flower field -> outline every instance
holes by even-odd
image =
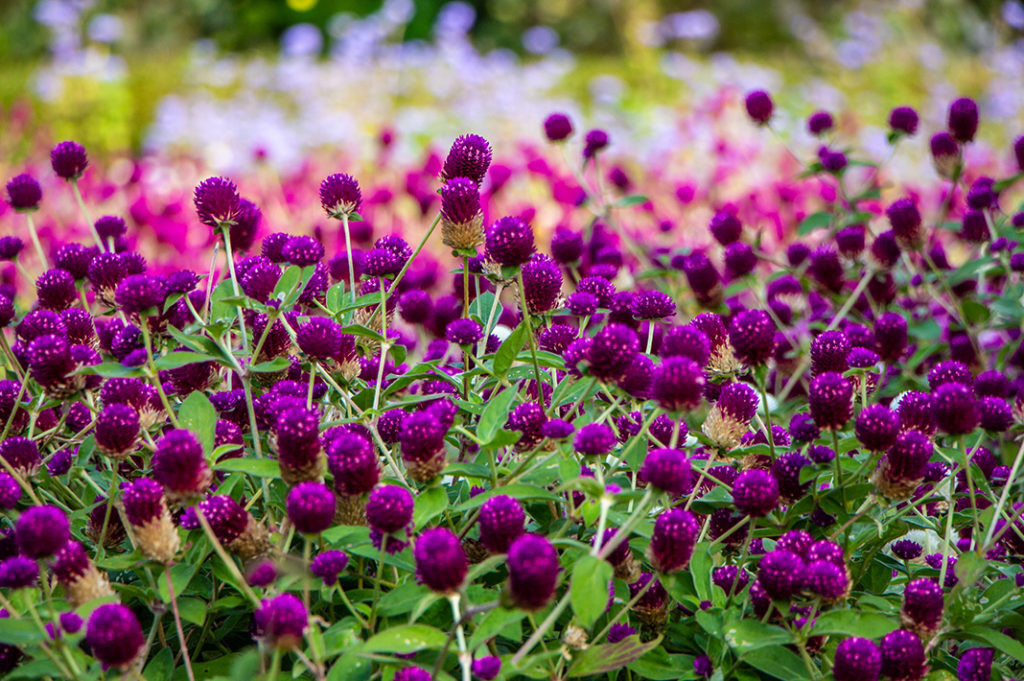
[[[359,87],[315,59],[305,65],[339,87],[306,91],[293,52],[268,71],[256,61],[194,71],[219,88],[245,73],[265,76],[250,92],[170,94],[157,108],[144,151],[110,150],[50,136],[60,122],[39,123],[13,106],[1,144],[5,150],[0,234],[0,678],[20,679],[411,681],[517,679],[875,681],[1024,679],[1024,146],[1020,115],[994,87],[982,98],[951,95],[926,107],[828,108],[754,68],[699,90],[680,109],[641,116],[621,98],[617,120],[519,84],[466,105],[450,135],[444,105],[367,109],[326,130],[342,88]],[[558,54],[528,65],[484,60],[475,66],[490,73],[565,76]],[[266,105],[271,90],[307,103],[302,113]],[[430,96],[462,102],[470,76]],[[407,54],[377,59],[378,72],[402,72]],[[422,72],[439,74],[453,56],[439,48]],[[520,115],[508,115],[503,98],[522,97]],[[458,35],[457,14],[439,23]],[[232,125],[230,107],[249,111]]]

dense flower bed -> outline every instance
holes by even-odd
[[[1024,485],[1022,479],[1024,260],[1013,193],[1024,172],[1024,137],[996,156],[972,154],[980,116],[973,100],[958,98],[928,142],[937,177],[884,188],[885,170],[847,150],[831,115],[818,111],[806,124],[821,145],[812,161],[780,160],[774,191],[729,197],[727,183],[756,159],[738,155],[701,183],[658,167],[634,174],[602,163],[610,140],[605,130],[575,131],[569,117],[553,113],[543,124],[549,144],[570,151],[565,162],[528,148],[513,165],[493,164],[490,143],[472,134],[403,176],[400,207],[391,180],[337,173],[260,184],[253,203],[227,177],[199,181],[187,206],[167,183],[174,167],[137,167],[94,178],[85,149],[71,141],[53,147],[48,181],[25,173],[9,180],[0,257],[14,263],[0,293],[4,379],[0,384],[0,589],[0,665],[17,678],[278,678],[419,680],[434,678],[834,679],[840,681],[1013,678],[1024,670]],[[923,132],[916,111],[902,106],[889,116],[891,152]],[[744,98],[750,126],[769,136],[775,104],[760,90]],[[41,220],[56,195],[82,214],[78,235],[66,209]],[[91,215],[113,199],[130,208],[126,217]],[[316,210],[318,229],[288,229]]]

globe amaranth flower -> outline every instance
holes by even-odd
[[[909,250],[919,250],[924,242],[924,234],[922,228],[922,216],[911,198],[902,198],[895,201],[886,208],[886,215],[892,227],[893,233],[900,247]]]
[[[930,149],[934,166],[938,174],[944,178],[952,178],[957,168],[961,161],[961,148],[954,136],[946,132],[938,132],[930,140]]]
[[[933,435],[937,429],[934,413],[934,400],[930,394],[917,391],[908,391],[900,396],[896,410],[900,420],[901,431],[912,430],[917,430],[926,435]]]
[[[574,443],[576,449],[582,456],[600,456],[608,453],[618,444],[615,434],[609,426],[599,423],[593,423],[584,426],[577,431]]]
[[[871,451],[881,452],[889,448],[895,441],[899,432],[900,423],[897,414],[883,405],[877,404],[865,406],[858,415],[855,422],[855,433],[858,440],[865,448]]]
[[[668,594],[661,582],[652,573],[642,572],[638,578],[628,585],[631,599],[638,598],[634,607],[634,612],[639,620],[648,627],[658,628],[664,625],[667,618]]]
[[[6,185],[8,203],[17,211],[25,212],[36,210],[42,198],[42,193],[39,183],[31,176],[27,174],[20,174],[11,179]]]
[[[39,469],[42,460],[36,441],[25,437],[15,436],[0,442],[0,455],[22,478],[31,478]]]
[[[915,134],[917,130],[919,122],[919,118],[916,110],[908,106],[901,106],[893,108],[890,114],[888,120],[890,128],[895,132],[911,136]]]
[[[322,181],[319,191],[319,195],[322,206],[329,216],[340,220],[358,210],[362,200],[359,184],[352,176],[342,173],[337,173],[329,176]]]
[[[701,404],[706,384],[706,378],[701,365],[687,356],[669,356],[654,371],[651,389],[652,395],[661,408],[671,412],[697,409]]]
[[[760,517],[766,515],[776,507],[780,496],[778,484],[769,472],[758,469],[750,469],[739,474],[733,483],[732,490],[732,499],[737,510],[753,517]]]
[[[64,512],[57,507],[47,506],[33,506],[21,514],[15,526],[18,549],[21,554],[35,559],[51,556],[64,546],[70,539],[69,522]]]
[[[232,250],[237,253],[251,249],[255,241],[256,234],[262,219],[262,212],[256,204],[245,198],[240,198],[239,208],[235,218],[235,222],[230,226],[229,235]]]
[[[640,471],[640,478],[656,489],[672,496],[678,496],[688,490],[692,483],[692,469],[690,461],[683,452],[677,449],[665,448],[651,450],[646,456]]]
[[[639,350],[639,342],[635,332],[630,328],[621,324],[610,323],[603,328],[592,338],[587,356],[589,369],[592,375],[600,380],[607,382],[616,382],[622,378],[632,363],[634,357]]]
[[[963,653],[957,666],[957,681],[988,681],[991,675],[994,650],[987,648],[972,648]]]
[[[492,151],[490,145],[483,137],[473,134],[468,134],[459,137],[454,141],[444,162],[441,174],[442,181],[446,182],[452,179],[461,177],[466,178],[478,184],[482,182],[491,163],[492,157]]]
[[[0,587],[14,590],[31,587],[36,584],[39,576],[39,568],[35,560],[20,556],[15,556],[0,562]]]
[[[803,582],[803,576],[806,566],[803,560],[800,556],[789,551],[781,550],[775,550],[768,553],[762,558],[758,567],[757,583],[772,599],[783,600],[790,598],[801,589]]]
[[[488,228],[485,235],[486,251],[487,258],[498,265],[513,267],[520,266],[527,262],[535,251],[533,228],[521,217],[509,216],[498,219]]]
[[[212,228],[221,228],[235,222],[240,208],[240,197],[235,184],[226,178],[220,177],[211,177],[204,180],[195,188],[193,200],[200,222]]]
[[[157,314],[161,313],[166,294],[164,283],[160,278],[144,274],[128,275],[119,282],[116,288],[115,299],[116,305],[128,315],[139,315],[153,308]]]
[[[21,487],[17,480],[11,475],[6,472],[0,472],[0,511],[4,511],[12,509],[16,506],[21,497],[22,493]]]
[[[846,568],[831,561],[817,560],[808,562],[804,576],[804,585],[807,591],[820,598],[825,602],[834,603],[845,599],[850,589],[850,577]]]
[[[487,656],[476,659],[472,662],[471,669],[473,676],[483,681],[490,681],[495,678],[500,672],[502,664],[500,658],[496,656]]]
[[[302,351],[312,358],[319,360],[325,360],[335,357],[341,349],[343,331],[340,325],[327,317],[313,317],[307,322],[299,326],[296,332],[296,343]]]
[[[289,484],[310,480],[318,479],[322,470],[321,443],[319,438],[320,414],[315,408],[308,408],[302,403],[282,409],[274,422],[275,445],[281,466],[282,478]]]
[[[474,320],[466,318],[461,318],[453,321],[448,324],[445,331],[445,337],[449,342],[464,346],[470,346],[478,342],[483,336],[483,329],[481,325]]]
[[[116,668],[124,671],[133,663],[145,644],[145,640],[140,624],[132,611],[125,606],[114,603],[101,605],[92,612],[87,623],[85,639],[94,657],[100,662],[103,669]]]
[[[540,443],[543,437],[541,431],[547,419],[543,408],[535,402],[524,402],[513,409],[506,422],[505,429],[523,433],[515,446],[517,451],[528,451]]]
[[[876,487],[883,496],[895,500],[901,500],[909,498],[926,477],[927,464],[933,453],[933,445],[926,435],[916,430],[908,430],[900,434],[881,461],[872,478]]]
[[[605,149],[610,143],[609,137],[606,131],[599,129],[593,129],[588,131],[585,137],[584,146],[582,154],[585,159],[593,158],[599,152]]]
[[[571,121],[567,115],[555,112],[549,115],[545,120],[543,124],[545,135],[550,142],[561,142],[573,134],[573,127]]]
[[[134,451],[140,431],[140,421],[138,413],[134,408],[128,405],[115,403],[106,406],[96,419],[94,433],[97,450],[117,460],[122,460]]]
[[[506,553],[513,542],[525,532],[525,513],[520,503],[514,498],[504,495],[500,495],[488,499],[481,508],[479,516],[480,536],[480,541],[488,551],[495,554]]]
[[[969,367],[961,362],[954,360],[949,360],[937,363],[928,373],[928,380],[929,386],[934,392],[939,386],[949,383],[958,383],[972,388],[974,380],[972,373]]]
[[[653,567],[660,573],[672,573],[683,569],[688,565],[694,549],[700,529],[698,523],[690,513],[680,508],[673,508],[662,512],[655,522],[647,555]]]
[[[446,461],[445,448],[445,437],[453,421],[450,412],[442,411],[431,407],[425,410],[407,415],[403,421],[400,437],[401,454],[412,477],[420,481],[429,481],[436,477],[444,467]]]
[[[400,532],[407,531],[412,521],[414,505],[412,494],[406,489],[393,485],[387,485],[374,489],[369,495],[365,508],[367,522],[371,530],[379,533],[392,535]]]
[[[717,448],[730,451],[739,445],[742,437],[749,429],[749,425],[756,413],[759,402],[759,398],[753,388],[746,383],[734,382],[723,385],[717,400],[702,425],[702,431]]]
[[[658,350],[659,355],[665,358],[680,356],[687,357],[695,362],[701,367],[707,366],[711,356],[711,342],[703,332],[691,325],[671,327],[664,335]]]
[[[882,675],[894,681],[916,681],[924,677],[927,671],[926,654],[920,638],[914,633],[905,629],[898,629],[884,636],[881,643]]]
[[[771,119],[774,107],[774,103],[768,93],[762,90],[756,90],[747,94],[745,98],[745,107],[748,114],[753,121],[760,125],[766,125]]]
[[[139,478],[122,486],[122,499],[125,517],[132,529],[132,535],[136,544],[146,558],[166,564],[173,559],[180,547],[180,539],[171,517],[161,485],[153,480],[145,478]]]
[[[286,508],[288,516],[298,532],[305,534],[318,534],[326,530],[333,524],[335,513],[336,503],[334,495],[329,487],[322,483],[315,481],[305,481],[298,484],[291,489],[287,498]]]
[[[257,588],[261,588],[269,586],[277,579],[278,571],[272,560],[262,560],[249,565],[246,571],[246,582],[251,586]]]
[[[822,333],[815,337],[811,345],[811,371],[813,375],[831,371],[841,373],[848,369],[848,362],[847,358],[852,348],[850,341],[844,332],[837,330],[830,330]]]
[[[840,642],[836,649],[832,669],[836,681],[877,681],[881,672],[882,664],[881,652],[876,644],[867,638],[851,637]]]
[[[1012,409],[1007,401],[999,397],[986,396],[980,398],[978,402],[979,418],[979,424],[982,428],[995,432],[1003,432],[1009,429],[1014,423]]]
[[[952,102],[949,108],[947,119],[947,126],[954,139],[962,144],[973,141],[978,128],[979,120],[978,108],[976,102],[969,98],[958,98]]]
[[[560,569],[557,551],[547,538],[534,534],[524,534],[513,541],[508,550],[507,565],[509,574],[508,585],[508,594],[513,605],[526,611],[536,611],[545,607],[554,595]]]
[[[929,578],[920,578],[912,581],[905,587],[903,603],[901,611],[901,620],[904,627],[916,633],[921,637],[930,638],[942,623],[944,602],[942,589],[936,582]]]
[[[812,380],[809,388],[808,401],[812,418],[819,427],[826,430],[836,430],[841,428],[848,422],[852,415],[853,405],[853,387],[849,381],[839,373],[829,371],[818,375]]]
[[[349,557],[344,552],[337,550],[328,550],[317,555],[312,561],[310,567],[312,574],[320,578],[326,586],[331,586],[337,582],[339,576],[345,569],[349,562]]]
[[[660,291],[646,291],[636,294],[631,303],[631,312],[634,319],[650,321],[664,319],[675,314],[676,306],[670,296]]]
[[[55,268],[46,271],[35,282],[37,297],[40,308],[59,311],[66,309],[76,302],[78,296],[73,275],[64,270]]]
[[[748,365],[755,365],[762,364],[770,358],[774,348],[775,326],[768,314],[761,310],[746,310],[734,316],[729,326],[729,339],[735,354],[738,359]]]
[[[778,456],[771,464],[770,473],[777,482],[781,496],[786,500],[793,501],[800,499],[806,494],[810,483],[801,484],[800,479],[802,470],[805,466],[810,465],[811,461],[798,452],[790,452]],[[781,446],[780,442],[776,442],[776,447]]]
[[[690,254],[682,257],[679,264],[698,303],[706,308],[717,306],[721,301],[724,291],[719,273],[706,254],[700,251],[695,251]]]
[[[127,226],[125,222],[122,218],[115,216],[108,215],[101,217],[95,221],[94,226],[97,233],[104,242],[113,241],[126,234],[127,230]]]
[[[283,593],[271,599],[264,599],[254,613],[254,635],[264,640],[273,647],[282,650],[289,650],[300,647],[302,639],[308,627],[308,617],[305,607],[300,599],[288,593]]]
[[[316,264],[323,258],[325,251],[323,244],[315,238],[310,236],[295,236],[288,239],[283,246],[281,254],[288,263],[301,267],[306,267]]]
[[[73,141],[63,141],[54,146],[50,153],[51,165],[56,175],[68,181],[75,180],[81,177],[88,165],[88,157],[83,146]]]
[[[457,593],[465,580],[468,570],[468,564],[465,552],[458,537],[447,528],[430,528],[421,533],[414,543],[414,556],[416,564],[416,573],[420,582],[439,594],[450,595]]]
[[[970,388],[960,383],[945,383],[933,391],[933,412],[936,424],[941,431],[953,435],[963,435],[971,432],[978,426],[980,419],[978,402]]]
[[[834,121],[832,115],[825,111],[815,111],[808,119],[807,128],[810,133],[815,136],[819,136],[826,132],[834,127]]]
[[[995,188],[995,181],[989,177],[980,177],[972,183],[967,193],[966,200],[969,207],[976,210],[980,210],[995,206],[998,198],[998,192]]]
[[[212,474],[206,461],[202,445],[190,431],[182,429],[175,429],[166,432],[158,442],[152,458],[153,478],[163,486],[170,500],[175,501],[201,495],[212,483]]]
[[[923,552],[923,547],[918,542],[907,539],[902,539],[892,543],[891,547],[893,554],[902,560],[909,561],[920,557]]]
[[[455,177],[448,180],[441,190],[441,223],[443,244],[453,249],[460,250],[474,249],[484,243],[483,219],[481,209],[481,201],[478,183],[466,177]]]
[[[531,314],[541,314],[553,310],[559,303],[563,279],[561,270],[555,261],[546,255],[535,253],[522,268],[523,285],[525,293],[526,307]]]

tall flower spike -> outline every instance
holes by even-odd
[[[468,134],[459,137],[454,141],[444,162],[441,174],[441,179],[446,182],[456,177],[464,177],[478,184],[482,182],[492,160],[492,153],[490,145],[483,137],[473,134]]]
[[[167,506],[162,487],[155,481],[144,478],[140,478],[124,485],[122,492],[122,500],[125,516],[128,521],[135,543],[146,558],[163,563],[168,563],[173,559],[180,547],[180,539]]]
[[[478,183],[466,177],[456,177],[447,181],[441,190],[442,242],[451,249],[474,249],[484,243],[483,221]]]

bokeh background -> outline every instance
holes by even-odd
[[[260,160],[287,170],[317,150],[366,153],[388,129],[397,131],[396,154],[414,155],[433,142],[469,130],[509,141],[538,136],[538,124],[551,109],[564,109],[588,124],[605,126],[638,156],[658,153],[678,142],[678,117],[714,104],[723,92],[769,88],[781,104],[780,131],[798,136],[804,116],[816,107],[847,112],[864,148],[884,146],[884,115],[894,104],[918,106],[926,123],[940,121],[946,104],[960,93],[978,98],[987,122],[982,133],[1006,139],[1001,124],[1019,130],[1024,110],[1024,4],[1018,0],[867,0],[856,2],[809,0],[689,2],[681,0],[384,0],[6,0],[0,4],[0,151],[6,164],[19,161],[42,140],[70,138],[83,142],[93,155],[185,154],[214,169],[237,170]]]

